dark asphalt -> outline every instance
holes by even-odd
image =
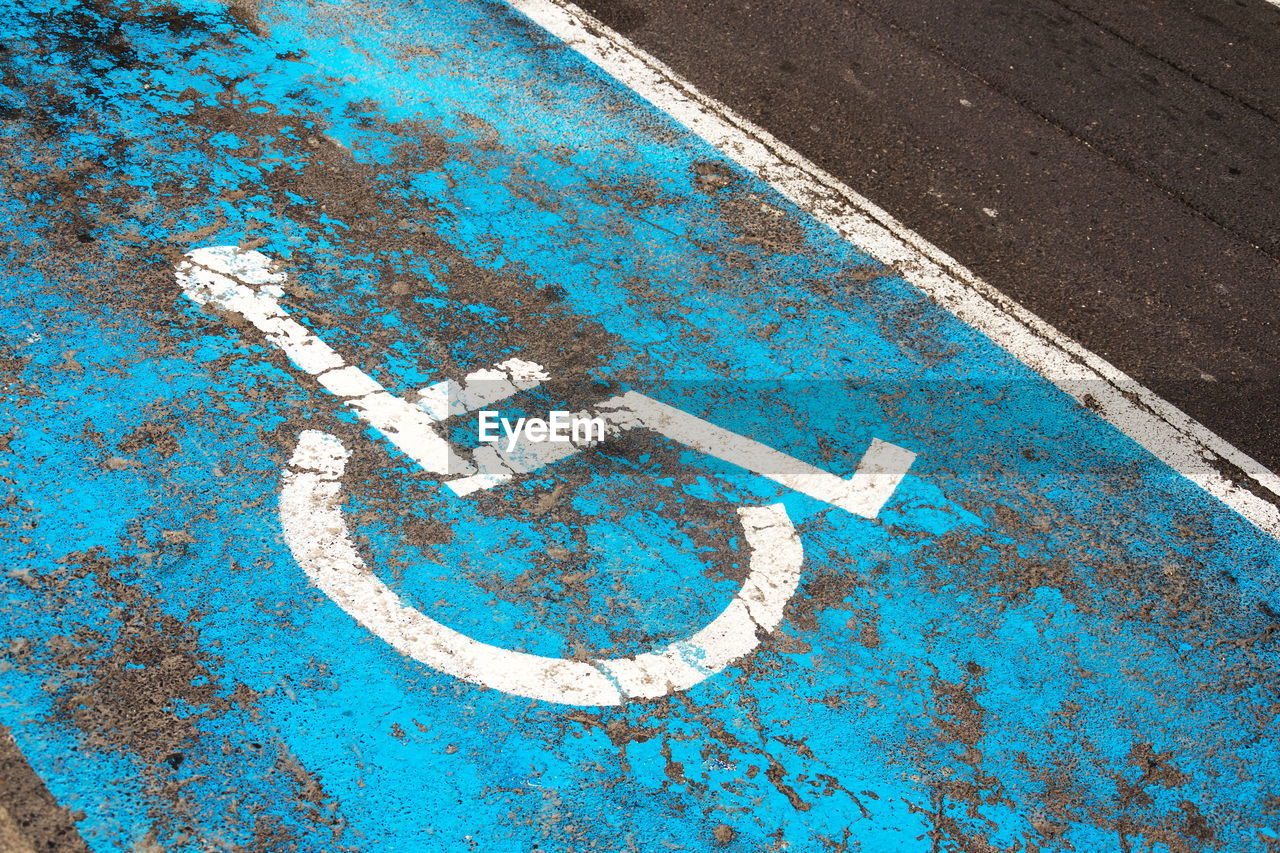
[[[0,725],[0,853],[46,853],[51,850],[60,853],[82,853],[88,849],[76,830],[73,820],[78,818],[56,803],[43,782],[23,757],[7,728]]]
[[[1056,0],[783,0],[734,4],[657,0],[587,0],[581,5],[700,87],[778,136],[1062,331],[1130,374],[1274,470],[1280,466],[1280,299],[1280,9],[1260,0],[1231,2]]]

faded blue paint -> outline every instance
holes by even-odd
[[[60,801],[87,814],[79,826],[95,850],[127,849],[151,831],[167,850],[245,844],[272,820],[307,850],[712,850],[717,823],[738,833],[728,849],[962,850],[962,835],[1002,849],[1264,850],[1279,830],[1274,684],[1277,546],[893,276],[850,284],[868,258],[748,179],[733,197],[772,206],[795,239],[765,252],[693,184],[694,164],[721,158],[503,7],[491,4],[372,5],[363,17],[322,4],[263,2],[263,37],[235,24],[215,4],[190,5],[208,31],[126,22],[120,30],[137,63],[108,62],[109,50],[47,34],[77,28],[111,41],[103,13],[61,4],[11,6],[6,104],[31,111],[59,93],[63,127],[32,126],[30,111],[1,124],[7,156],[4,356],[29,359],[9,389],[16,430],[0,471],[11,484],[2,634],[19,639],[0,678],[0,716]],[[270,352],[163,292],[171,260],[161,249],[236,242],[251,234],[309,290],[287,298],[327,340],[397,392],[437,379],[433,345],[472,369],[506,356],[510,337],[562,312],[612,336],[591,369],[846,476],[872,435],[921,452],[911,474],[877,521],[861,520],[673,447],[618,460],[585,455],[490,498],[459,502],[418,476]],[[311,588],[282,545],[274,505],[291,438],[308,426],[339,432],[369,467],[353,485],[348,517],[386,579],[437,619],[484,640],[547,654],[571,654],[571,638],[599,651],[630,655],[637,637],[656,646],[706,623],[735,589],[712,552],[735,549],[735,503],[784,499],[805,540],[807,579],[778,641],[678,699],[589,715],[471,687],[402,659]],[[95,549],[124,583],[195,627],[212,689],[198,713],[244,684],[252,699],[201,719],[177,769],[68,723],[68,645],[110,656],[121,602],[84,577],[55,595],[53,581]],[[478,266],[533,283],[524,306],[459,301],[451,262],[362,237],[359,210],[327,209],[272,173],[314,168],[328,137],[368,170],[378,204],[406,206]],[[234,79],[244,112],[280,122],[257,133],[189,118]],[[596,559],[575,601],[554,573],[525,575],[539,555],[571,545]],[[586,481],[562,498],[591,520],[582,531],[527,513],[529,501],[579,473]],[[27,245],[66,241],[76,194],[94,240],[81,267]],[[385,270],[422,282],[414,298],[440,329],[420,327],[385,300]],[[119,442],[145,421],[176,423],[179,452],[117,451]],[[431,546],[411,544],[399,525],[432,518],[459,535]],[[709,502],[721,525],[698,539],[679,525],[680,512]],[[101,189],[40,181],[54,171],[80,168],[108,181]],[[319,779],[323,795],[301,800],[289,755]],[[396,158],[430,138],[443,147],[416,170]],[[565,296],[555,309],[535,291],[554,284]],[[182,808],[156,792],[181,781]],[[102,461],[120,454],[138,464],[108,471]]]

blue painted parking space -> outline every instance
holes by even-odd
[[[1272,850],[1280,840],[1275,678],[1278,543],[837,234],[502,4],[264,3],[254,11],[214,4],[10,4],[3,84],[6,432],[0,718],[93,850]],[[491,409],[514,422],[561,410],[602,418],[604,435],[555,449],[484,444],[476,414]]]

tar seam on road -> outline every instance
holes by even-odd
[[[1145,448],[1149,452],[1273,537],[1280,539],[1280,477],[1145,387],[995,289],[938,248],[769,133],[704,94],[665,65],[576,6],[561,0],[506,0],[513,7],[616,79],[841,235],[900,272],[907,281]]]

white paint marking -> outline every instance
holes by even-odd
[[[753,440],[727,430],[637,392],[629,392],[600,404],[603,416],[621,428],[645,427],[673,440],[772,480],[788,488],[866,518],[874,518],[902,480],[917,454],[874,438],[852,477],[846,480]]]
[[[241,315],[263,333],[269,342],[281,349],[298,368],[313,377],[422,468],[432,474],[472,473],[474,468],[456,455],[448,443],[433,430],[434,420],[423,409],[387,392],[382,386],[357,367],[347,365],[340,355],[305,327],[289,317],[277,302],[285,276],[271,271],[269,259],[262,253],[227,246],[197,249],[187,253],[188,260],[177,265],[177,279],[185,295],[194,302]]]
[[[1272,536],[1280,538],[1280,477],[1105,361],[996,290],[912,230],[771,135],[704,94],[653,57],[572,4],[561,0],[506,0],[509,4],[609,74],[860,248],[892,267],[935,301],[1105,419],[1165,463]],[[1237,469],[1245,482],[1237,484],[1223,469]]]
[[[454,631],[407,605],[365,565],[350,537],[341,512],[342,478],[349,454],[336,437],[310,429],[302,434],[282,483],[280,515],[287,545],[312,582],[354,619],[402,653],[452,676],[517,695],[567,704],[606,705],[688,689],[756,648],[761,634],[775,630],[798,583],[803,549],[782,504],[738,509],[749,551],[749,575],[740,591],[715,620],[700,631],[657,652],[619,659],[582,661],[537,656],[488,645]],[[593,446],[596,440],[545,442],[528,430],[506,448],[486,444],[475,451],[478,470],[459,460],[433,424],[537,385],[550,378],[539,365],[514,358],[468,375],[461,386],[438,382],[424,390],[423,402],[415,406],[395,396],[289,316],[278,304],[284,275],[271,272],[269,259],[257,252],[219,247],[194,250],[176,270],[184,294],[197,304],[239,314],[259,329],[298,366],[430,473],[477,472],[448,484],[459,496],[508,481]],[[910,467],[916,454],[874,439],[853,477],[847,481],[639,393],[630,392],[602,403],[600,419],[614,432],[643,427],[862,516],[874,517]]]
[[[448,380],[424,388],[417,406],[392,394],[357,367],[346,364],[337,353],[278,306],[284,274],[271,272],[269,259],[260,253],[231,247],[193,249],[177,268],[177,279],[185,295],[194,302],[237,313],[258,328],[296,364],[429,473],[463,475],[445,484],[459,497],[499,485],[571,456],[597,442],[542,442],[524,433],[504,447],[483,445],[473,453],[474,465],[461,458],[446,440],[435,432],[433,424],[534,387],[550,378],[541,365],[516,358],[470,373],[460,387]],[[601,417],[616,431],[642,427],[863,517],[874,518],[905,475],[917,454],[874,438],[853,476],[848,481],[635,391],[599,403]]]
[[[360,397],[384,390],[379,384],[361,370],[350,366],[345,366],[321,373],[317,378],[321,385],[334,395],[343,398],[351,398]]]
[[[874,438],[850,479],[844,479],[781,452],[635,391],[599,403],[597,413],[580,413],[585,417],[602,416],[613,433],[645,427],[681,444],[770,479],[791,489],[866,518],[874,518],[892,495],[917,456],[914,452]],[[484,445],[472,455],[478,474],[445,483],[456,495],[463,496],[509,482],[517,475],[532,472],[597,444],[592,442],[579,444],[521,441],[511,450]]]
[[[517,358],[511,358],[497,364],[493,368],[477,370],[467,375],[461,384],[448,379],[420,389],[418,405],[438,420],[471,412],[508,398],[523,390],[530,390],[549,378],[541,365]]]
[[[508,693],[551,702],[589,706],[616,705],[633,698],[652,698],[690,688],[755,649],[762,635],[775,630],[799,581],[804,551],[782,504],[738,509],[750,553],[748,577],[740,591],[717,618],[699,632],[658,652],[628,658],[580,661],[522,653],[482,643],[441,624],[408,605],[367,567],[356,549],[342,514],[342,477],[349,454],[337,438],[311,429],[302,433],[283,482],[279,509],[286,543],[311,582],[363,626],[407,656],[451,676]]]

